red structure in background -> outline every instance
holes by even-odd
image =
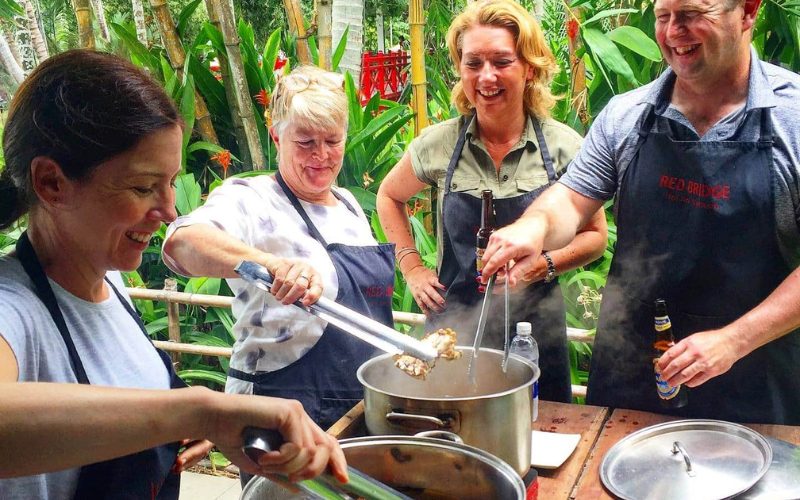
[[[364,106],[375,93],[380,93],[382,99],[397,100],[406,84],[408,74],[405,70],[409,63],[409,54],[404,51],[392,51],[387,53],[378,52],[374,53],[369,52],[362,55],[361,80],[360,84],[361,102]]]

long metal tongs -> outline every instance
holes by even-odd
[[[503,373],[507,373],[507,367],[511,344],[510,333],[510,323],[509,284],[508,275],[509,269],[507,264],[505,268],[506,272],[506,278],[504,284],[504,353],[502,363],[501,365]]]
[[[373,319],[358,313],[331,300],[321,297],[317,302],[307,307],[297,300],[293,305],[307,312],[322,319],[346,332],[391,354],[401,354],[405,353],[422,360],[430,362],[437,358],[438,352],[434,347],[427,345],[412,337],[401,333]],[[265,267],[251,261],[242,261],[236,266],[235,270],[241,278],[268,292],[272,286],[273,280],[271,275]]]
[[[486,325],[488,304],[490,303],[496,275],[491,275],[486,286],[484,299],[483,300],[476,333],[473,345],[472,354],[468,368],[468,373],[470,384],[476,385],[475,368],[476,359],[477,359],[484,334]]]

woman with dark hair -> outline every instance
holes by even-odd
[[[128,297],[119,271],[136,269],[153,233],[175,218],[173,183],[180,170],[183,123],[161,87],[135,66],[112,55],[78,49],[57,55],[42,63],[21,86],[11,103],[3,141],[6,167],[0,174],[0,229],[6,229],[27,213],[27,231],[20,237],[14,253],[0,258],[0,441],[4,446],[0,469],[0,499],[139,498],[178,498],[179,473],[204,455],[212,445],[208,438],[244,471],[254,474],[284,473],[293,481],[316,475],[329,465],[342,480],[346,479],[344,457],[335,441],[310,420],[299,403],[274,398],[225,395],[199,387],[187,388],[175,374],[167,356],[153,347]],[[279,429],[287,444],[253,464],[241,451],[241,434],[246,425]]]

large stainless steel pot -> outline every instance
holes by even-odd
[[[501,369],[502,351],[481,349],[476,362],[477,384],[471,385],[466,374],[473,348],[458,347],[464,354],[459,360],[449,361],[439,360],[425,380],[417,380],[395,369],[391,355],[382,355],[365,362],[357,371],[358,380],[365,386],[365,418],[369,435],[413,434],[425,430],[446,430],[459,434],[466,444],[482,449],[505,461],[523,477],[529,469],[531,453],[532,386],[539,376],[538,368],[516,356],[510,357],[506,374]]]
[[[483,500],[488,499],[525,500],[525,487],[519,475],[507,464],[482,450],[445,440],[421,437],[393,436],[376,436],[341,440],[340,443],[349,465],[374,478],[416,499],[457,500]],[[302,493],[292,493],[263,477],[256,477],[248,483],[242,492],[241,500],[297,500],[305,498]]]

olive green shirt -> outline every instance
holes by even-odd
[[[477,133],[477,124],[475,120],[468,126],[464,148],[453,174],[451,185],[451,192],[467,193],[479,199],[481,190],[492,189],[495,198],[508,198],[529,192],[549,182],[531,118],[519,140],[504,158],[498,172],[483,142]],[[437,262],[440,268],[443,234],[441,213],[447,169],[457,141],[459,130],[463,117],[448,120],[426,128],[408,147],[414,173],[419,180],[437,189],[437,237],[439,253]],[[582,138],[578,133],[566,125],[551,119],[546,119],[542,124],[542,130],[557,176],[561,175],[580,149]]]

